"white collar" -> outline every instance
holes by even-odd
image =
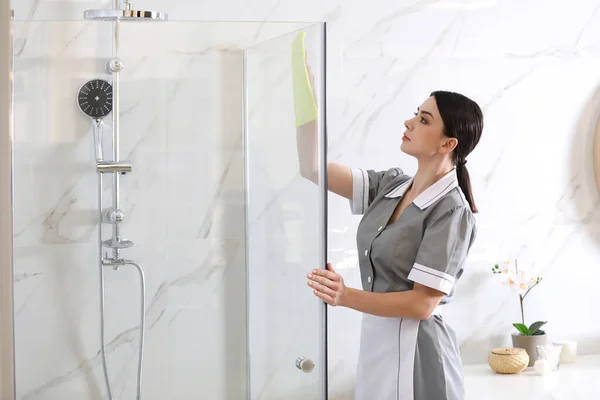
[[[453,189],[458,186],[458,181],[456,173],[456,169],[453,169],[415,198],[413,202],[416,205],[422,210],[426,208],[430,205]],[[390,198],[395,198],[402,197],[410,186],[413,180],[412,176],[409,180],[392,189],[392,190],[384,196]]]

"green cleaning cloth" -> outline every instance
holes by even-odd
[[[303,32],[299,32],[292,45],[292,71],[293,89],[294,107],[296,126],[297,128],[307,123],[318,119],[318,111],[316,101],[311,88],[309,77],[305,61],[305,48],[304,39],[307,33]]]

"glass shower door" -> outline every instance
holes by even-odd
[[[249,398],[253,400],[287,399],[327,399],[326,332],[326,309],[324,303],[314,296],[307,284],[306,274],[312,269],[325,267],[326,260],[326,188],[325,167],[324,68],[325,31],[322,23],[303,28],[307,59],[315,76],[315,90],[320,114],[317,156],[319,160],[319,182],[315,184],[301,177],[296,146],[296,130],[292,84],[292,44],[299,32],[288,34],[245,50],[245,130],[247,213],[247,269]]]

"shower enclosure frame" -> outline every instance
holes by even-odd
[[[14,333],[13,270],[13,172],[14,168],[13,151],[13,79],[12,75],[13,55],[13,40],[12,35],[14,11],[11,10],[10,1],[2,1],[0,5],[0,78],[0,92],[5,95],[0,97],[0,179],[0,400],[16,400],[15,341]],[[323,150],[319,159],[319,180],[321,188],[318,201],[322,230],[324,234],[319,247],[319,258],[324,268],[327,261],[327,189],[327,153]],[[320,22],[323,41],[321,75],[323,79],[318,91],[321,102],[319,109],[320,127],[322,131],[319,145],[321,149],[327,149],[326,130],[326,82],[325,78],[326,64],[326,23]],[[322,368],[319,390],[322,394],[322,399],[328,399],[327,336],[327,305],[321,302],[320,319],[322,332],[319,364]],[[251,370],[247,369],[247,398],[251,399],[250,380]],[[244,125],[247,117],[246,99],[244,94]],[[245,165],[249,161],[246,147],[244,153]],[[250,355],[247,351],[247,363],[249,367]],[[251,332],[247,331],[247,341]],[[242,140],[247,140],[245,133]]]
[[[0,91],[0,121],[0,177],[0,398],[8,400],[16,399],[15,370],[14,337],[13,284],[13,212],[12,175],[13,167],[12,150],[13,146],[12,113],[12,22],[13,12],[8,1],[1,1],[0,6]],[[10,209],[9,213],[1,211]]]

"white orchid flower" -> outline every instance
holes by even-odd
[[[513,291],[521,295],[525,294],[527,291],[529,287],[528,285],[522,282],[519,276],[511,273],[509,273],[505,282]]]
[[[514,261],[512,260],[505,260],[502,265],[502,269],[501,269],[503,274],[509,274],[509,273],[514,271]]]
[[[509,272],[507,275],[507,282],[508,286],[520,295],[524,295],[528,291],[531,286],[537,282],[537,278],[535,278],[527,271],[522,270],[517,273]]]

